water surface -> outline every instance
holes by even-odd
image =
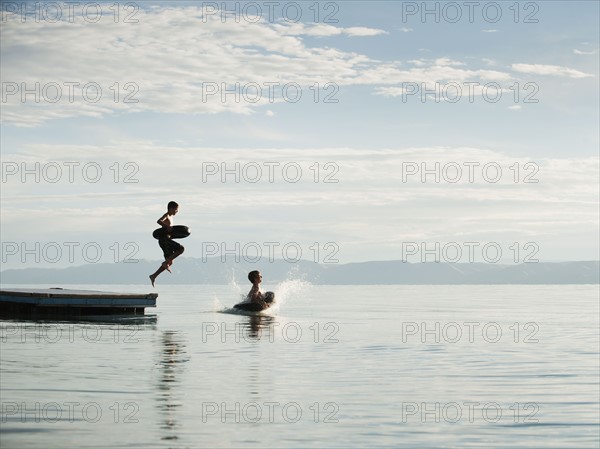
[[[34,448],[65,447],[92,448],[387,447],[597,448],[599,444],[599,319],[598,286],[314,286],[295,281],[269,286],[282,301],[271,317],[222,313],[239,299],[239,289],[231,286],[158,286],[158,309],[147,309],[146,319],[91,322],[0,321],[2,414],[2,448]],[[73,288],[144,292],[145,286],[87,286]]]

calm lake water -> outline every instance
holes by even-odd
[[[0,322],[1,354],[1,448],[287,448],[296,447],[375,448],[380,447],[599,448],[599,286],[312,286],[293,281],[271,286],[266,280],[266,290],[274,290],[281,303],[272,316],[252,317],[219,312],[237,302],[239,291],[235,286],[158,286],[158,308],[146,310],[147,318],[134,322]],[[72,288],[146,292],[146,286],[86,286]]]

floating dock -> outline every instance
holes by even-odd
[[[28,318],[49,317],[71,317],[97,315],[143,315],[146,307],[156,307],[157,293],[139,294],[110,292],[87,290],[74,290],[58,288],[50,288],[48,289],[0,289],[0,317],[24,317]]]

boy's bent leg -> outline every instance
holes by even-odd
[[[166,261],[170,263],[168,264],[171,265],[172,264],[174,259],[181,255],[184,251],[184,247],[182,245],[176,244],[179,246],[178,247],[170,256],[166,258]]]
[[[160,246],[163,250],[165,261],[161,265],[157,271],[151,275],[149,277],[153,286],[158,275],[164,271],[168,271],[171,273],[170,267],[176,257],[183,253],[184,247],[171,239],[162,239],[158,241]]]
[[[182,245],[173,255],[171,259],[172,260],[181,255],[184,251],[184,247]]]

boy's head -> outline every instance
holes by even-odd
[[[168,204],[167,209],[168,207],[168,212],[172,215],[174,215],[178,210],[178,203],[177,203],[174,201],[170,201]]]
[[[261,283],[259,282],[262,280],[262,276],[259,271],[255,270],[256,271],[252,271],[248,274],[248,278],[251,283],[254,284],[257,282]]]

